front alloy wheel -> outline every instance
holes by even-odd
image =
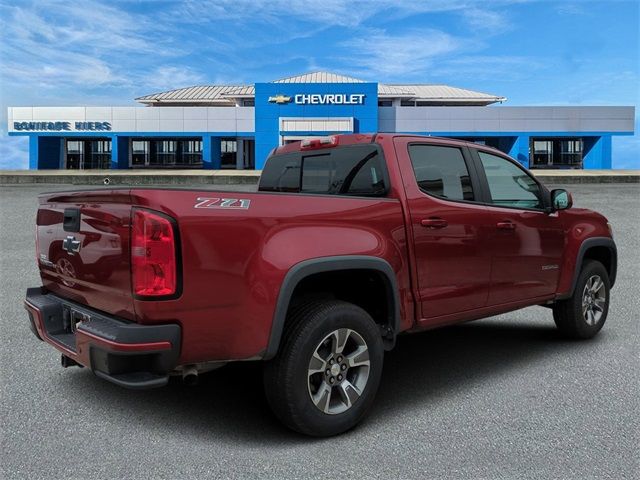
[[[583,290],[582,303],[582,314],[585,321],[589,326],[594,326],[599,322],[603,315],[606,302],[606,293],[605,284],[599,275],[592,275],[587,281]]]
[[[591,338],[597,334],[603,326],[607,318],[610,294],[610,283],[608,273],[603,264],[595,260],[587,259],[583,264],[572,296],[566,300],[558,301],[553,308],[554,321],[561,332],[567,337],[577,339],[584,339]]]

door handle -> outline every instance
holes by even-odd
[[[421,225],[427,228],[434,229],[439,229],[444,228],[448,226],[448,222],[445,220],[441,218],[433,217],[434,218],[430,218],[421,220]]]
[[[509,221],[501,221],[503,222],[498,222],[496,225],[498,229],[504,230],[508,230],[512,231],[516,229],[516,225],[513,222]]]

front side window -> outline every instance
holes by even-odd
[[[486,175],[491,197],[491,203],[501,206],[531,209],[543,209],[542,195],[539,186],[532,177],[523,170],[504,158],[484,152],[478,150],[478,154]]]
[[[474,201],[474,194],[470,177],[461,149],[456,147],[422,144],[411,144],[409,148],[409,154],[418,185],[421,190],[431,195],[449,200],[455,200]]]

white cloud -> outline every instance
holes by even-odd
[[[282,27],[275,36],[273,31],[251,33],[256,34],[264,33],[271,35],[271,43],[300,36],[334,26],[352,28],[356,28],[371,20],[383,18],[397,20],[420,14],[455,12],[467,18],[471,24],[490,28],[497,25],[504,26],[503,15],[495,10],[510,4],[527,2],[533,0],[493,0],[489,3],[485,0],[307,0],[187,0],[177,3],[164,14],[165,18],[174,18],[178,16],[187,23],[224,22],[228,21],[235,22],[239,28],[250,19],[269,25]]]
[[[115,51],[119,50],[149,52],[154,51],[154,45],[147,40],[143,34],[150,26],[143,17],[135,18],[123,10],[91,0],[79,2],[65,2],[41,0],[36,3],[18,3],[6,8],[6,15],[10,18],[5,23],[5,28],[10,29],[13,35],[27,46],[47,46],[61,49],[80,46],[86,50]]]
[[[188,0],[176,4],[171,15],[178,12],[185,21],[196,23],[214,20],[223,21],[236,21],[254,17],[265,23],[272,24],[288,23],[290,30],[295,30],[299,22],[312,23],[324,26],[342,26],[351,27],[359,25],[367,19],[379,14],[382,10],[394,8],[400,11],[408,5],[421,4],[426,7],[430,4],[458,3],[454,1],[409,2],[384,0],[324,0],[320,2],[316,0]]]
[[[430,74],[446,78],[454,78],[461,83],[472,81],[496,79],[501,81],[522,79],[530,76],[531,72],[546,68],[545,64],[531,57],[519,56],[471,55],[465,54],[451,58],[445,58],[434,67]]]
[[[509,24],[505,13],[487,9],[485,8],[469,8],[463,10],[462,14],[465,20],[473,29],[486,31],[486,32],[495,34],[500,33],[509,28]]]
[[[191,86],[206,83],[207,79],[204,75],[188,67],[165,66],[167,65],[156,68],[144,76],[142,83],[149,88],[159,90],[166,90],[176,88],[179,86]]]
[[[90,86],[100,86],[126,83],[123,77],[116,73],[104,60],[81,54],[68,53],[64,62],[56,54],[52,54],[51,58],[31,63],[7,62],[3,67],[3,82],[9,85],[20,85],[27,81],[40,88],[60,89],[67,85],[76,85],[83,88]]]
[[[458,51],[466,44],[465,40],[434,29],[425,29],[412,31],[397,35],[389,34],[381,31],[372,33],[343,42],[343,46],[348,48],[353,52],[352,57],[345,59],[354,69],[358,69],[371,78],[385,78],[391,76],[397,78],[406,77],[419,72],[423,72],[432,65],[437,58]]]
[[[28,138],[22,137],[8,137],[5,131],[0,131],[0,170],[17,169],[24,169],[28,168],[29,148],[29,143]]]
[[[555,11],[560,14],[565,15],[584,15],[585,11],[582,6],[575,3],[571,3],[563,2],[555,6]]]
[[[141,55],[150,54],[158,50],[159,45],[150,41],[147,37],[148,23],[114,7],[92,1],[80,2],[53,2],[46,0],[35,3],[20,3],[2,7],[1,13],[5,19],[0,47],[3,61],[2,81],[8,85],[22,85],[26,82],[36,82],[39,87],[58,86],[66,84],[81,86],[127,83],[127,76],[123,74],[126,67],[118,65],[114,60],[134,54]]]

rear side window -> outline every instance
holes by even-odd
[[[421,144],[410,144],[409,149],[409,154],[418,185],[421,190],[431,195],[450,200],[457,200],[474,201],[474,194],[470,177],[461,149],[455,147]]]
[[[346,195],[361,196],[384,196],[387,191],[386,171],[383,157],[377,146],[369,144],[348,146],[309,152],[296,152],[270,157],[262,173],[259,186],[259,191]]]

